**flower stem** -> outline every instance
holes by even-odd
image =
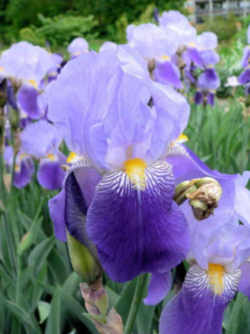
[[[138,276],[137,278],[137,282],[134,296],[132,302],[131,306],[126,323],[125,327],[124,334],[131,334],[131,333],[133,329],[136,318],[137,313],[139,309],[140,304],[144,294],[146,283],[147,285],[147,278],[148,278],[146,274]]]

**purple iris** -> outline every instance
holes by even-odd
[[[233,298],[236,292],[240,291],[249,296],[250,288],[249,268],[250,244],[250,230],[248,226],[237,225],[234,220],[227,222],[227,217],[224,217],[225,225],[212,229],[206,229],[205,233],[200,231],[199,236],[196,240],[203,240],[196,243],[194,241],[189,258],[191,264],[181,290],[165,307],[161,316],[160,323],[160,334],[179,334],[183,333],[210,334],[220,334],[222,330],[223,313],[229,303]],[[192,251],[200,254],[198,260]]]
[[[129,46],[133,48],[145,58],[149,63],[153,61],[155,67],[153,76],[155,80],[161,83],[171,85],[176,88],[181,89],[182,85],[180,78],[180,72],[173,58],[177,51],[178,46],[177,41],[174,34],[168,34],[162,27],[151,24],[143,24],[138,26],[129,25],[127,29],[127,37]]]
[[[62,187],[63,182],[65,175],[62,165],[66,162],[66,158],[58,149],[62,139],[60,132],[51,124],[44,120],[41,120],[37,122],[30,124],[25,128],[21,134],[21,150],[26,153],[26,155],[34,157],[39,159],[39,168],[37,174],[38,181],[40,185],[47,189],[52,190],[57,189]]]
[[[17,94],[17,102],[19,109],[27,114],[27,116],[33,119],[39,119],[44,114],[44,110],[41,109],[37,100],[44,86],[44,79],[54,73],[56,73],[62,61],[62,57],[58,55],[49,53],[49,52],[42,48],[23,41],[23,42],[16,43],[2,53],[0,59],[0,72],[3,76],[11,79],[17,84],[21,86]]]
[[[181,134],[187,123],[189,114],[189,107],[184,97],[175,91],[140,75],[136,67],[128,67],[124,58],[122,62],[114,52],[104,51],[99,54],[92,52],[75,58],[66,65],[57,79],[48,90],[49,119],[63,131],[65,140],[70,150],[81,157],[76,165],[73,164],[71,171],[66,179],[64,190],[49,202],[51,216],[54,221],[56,235],[60,240],[66,241],[66,229],[81,242],[86,240],[83,223],[84,219],[69,213],[73,199],[77,207],[85,207],[81,214],[86,214],[86,224],[88,237],[95,244],[102,265],[113,280],[127,281],[144,272],[166,272],[184,259],[189,247],[189,234],[187,224],[181,211],[172,199],[174,194],[175,184],[171,165],[166,162],[165,157],[168,151],[168,146]]]
[[[181,144],[176,143],[168,153],[166,159],[168,163],[172,166],[176,184],[195,178],[199,178],[210,177],[218,181],[222,189],[222,195],[218,206],[210,217],[198,222],[194,215],[190,206],[187,202],[181,205],[180,207],[189,225],[189,230],[192,236],[191,245],[193,255],[198,262],[202,264],[203,254],[201,250],[204,245],[204,238],[225,224],[225,219],[234,221],[236,227],[239,221],[249,226],[250,224],[250,213],[248,204],[250,200],[250,191],[245,187],[250,179],[250,172],[244,172],[243,175],[237,175],[223,174],[217,171],[209,169],[192,151]],[[170,271],[153,274],[151,280],[148,291],[148,295],[144,301],[145,303],[150,305],[158,303],[166,296],[171,287],[171,276]],[[180,168],[180,166],[185,166],[185,168]]]

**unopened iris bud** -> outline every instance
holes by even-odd
[[[206,177],[199,179],[195,179],[188,181],[183,182],[176,187],[175,197],[174,198],[177,204],[181,204],[187,199],[189,199],[189,203],[191,206],[195,217],[199,220],[207,218],[213,213],[213,211],[217,206],[222,194],[222,189],[219,183],[213,178]]]
[[[75,272],[77,272],[80,277],[88,284],[92,284],[98,280],[102,276],[102,271],[101,267],[94,256],[90,252],[87,247],[86,247],[75,238],[68,233],[67,236],[67,242],[72,266]]]

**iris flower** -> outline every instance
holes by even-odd
[[[44,49],[38,46],[35,46],[30,43],[22,41],[14,44],[2,53],[0,59],[0,76],[8,78],[13,80],[19,88],[17,95],[17,103],[20,110],[26,113],[29,118],[38,119],[44,114],[44,110],[42,110],[38,100],[42,89],[44,88],[45,83],[44,79],[51,74],[56,73],[62,61],[62,57],[58,55],[50,53]]]
[[[249,226],[238,225],[233,221],[227,222],[227,216],[224,219],[225,224],[214,229],[208,228],[197,238],[198,242],[192,244],[192,251],[189,256],[190,266],[181,290],[165,307],[162,313],[160,321],[160,334],[179,334],[183,333],[206,334],[220,334],[222,330],[223,313],[229,303],[233,298],[237,291],[243,292],[249,297],[250,286],[249,271],[250,241],[250,231]],[[195,254],[199,254],[198,259]]]
[[[59,151],[59,145],[61,144],[62,138],[60,132],[51,124],[44,120],[40,120],[40,121],[30,124],[22,131],[21,136],[21,150],[25,152],[28,155],[39,160],[39,166],[37,174],[37,178],[40,185],[49,190],[59,189],[62,187],[63,181],[65,174],[64,170],[62,169],[62,165],[66,163],[66,159],[64,155]]]
[[[47,92],[49,109],[48,118],[63,131],[64,139],[70,150],[79,157],[78,162],[73,166],[69,175],[74,176],[80,195],[76,195],[79,210],[86,214],[86,231],[84,227],[84,219],[72,219],[70,203],[69,193],[65,185],[62,191],[49,202],[51,216],[54,222],[56,235],[61,241],[66,241],[66,230],[82,243],[86,238],[86,232],[89,238],[96,246],[101,264],[111,278],[120,282],[129,280],[144,272],[164,272],[175,266],[183,260],[189,248],[189,236],[188,227],[183,214],[173,200],[175,185],[171,164],[166,162],[166,156],[172,143],[177,139],[186,126],[189,115],[189,106],[184,97],[171,88],[167,88],[142,75],[141,66],[129,66],[130,57],[121,59],[112,51],[104,51],[99,54],[92,52],[78,57],[69,62],[63,69],[57,80],[51,84]]]
[[[188,202],[181,205],[180,208],[184,214],[189,226],[189,230],[191,234],[191,247],[193,255],[198,262],[203,255],[201,250],[207,234],[210,235],[213,231],[217,230],[228,221],[233,221],[237,227],[239,221],[249,227],[250,223],[250,209],[248,204],[250,201],[250,192],[246,187],[250,176],[250,172],[244,172],[243,175],[235,174],[225,174],[209,168],[189,149],[183,145],[175,145],[174,150],[170,151],[167,157],[167,162],[172,166],[176,184],[180,184],[191,179],[209,177],[217,181],[220,185],[222,190],[222,194],[217,207],[211,215],[200,222],[196,219]],[[148,294],[144,301],[145,303],[150,305],[159,303],[167,294],[171,287],[171,276],[170,271],[161,273],[153,274],[151,278],[151,282],[148,290]],[[185,168],[180,168],[180,166],[185,166]]]

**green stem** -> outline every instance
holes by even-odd
[[[125,327],[124,334],[131,334],[133,329],[137,314],[142,299],[144,294],[146,283],[147,285],[147,275],[145,274],[140,276],[137,279],[136,289],[135,292],[132,302],[131,306],[126,323]]]

